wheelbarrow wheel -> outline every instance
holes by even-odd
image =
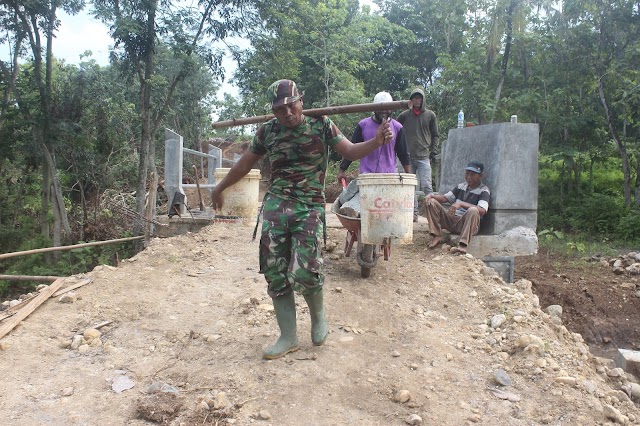
[[[374,259],[374,244],[364,244],[362,249],[361,258],[363,263],[372,264]],[[372,268],[371,267],[361,266],[361,278],[367,278],[370,276]]]

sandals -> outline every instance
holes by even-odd
[[[467,251],[466,247],[462,246],[453,246],[455,247],[451,247],[450,252],[452,254],[466,254],[467,252]]]
[[[428,245],[427,248],[429,249],[433,249],[437,247],[441,242],[442,244],[442,239],[440,236],[436,236],[434,235],[431,241]]]

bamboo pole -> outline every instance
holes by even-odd
[[[88,247],[112,244],[143,239],[146,237],[142,236],[135,236],[137,237],[132,237],[109,240],[96,242],[85,243],[73,245],[65,246],[44,248],[10,253],[0,254],[0,260],[19,256],[43,253],[50,252],[72,250],[78,248]]]
[[[54,276],[41,276],[19,275],[6,275],[0,274],[0,280],[19,281],[27,281],[48,282],[52,282],[58,279],[64,277]]]
[[[315,117],[325,115],[332,115],[367,112],[383,111],[403,109],[409,108],[410,101],[405,100],[399,101],[377,103],[358,104],[339,106],[335,106],[304,110],[302,111],[304,115]],[[245,118],[236,118],[212,123],[213,129],[232,127],[266,122],[275,116],[272,114],[257,116]]]

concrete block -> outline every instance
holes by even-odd
[[[533,229],[537,229],[537,210],[489,210],[482,220],[481,219],[479,234],[484,235],[496,235],[518,227],[523,227]]]
[[[154,236],[156,237],[165,238],[192,233],[198,232],[200,229],[213,223],[215,219],[214,213],[209,211],[205,212],[194,211],[193,213],[184,217],[173,216],[171,219],[164,215],[155,217],[155,220],[161,224],[161,225],[155,227]]]
[[[491,190],[491,200],[489,206],[489,213],[482,221],[481,234],[499,234],[510,228],[521,226],[536,230],[538,191],[538,162],[539,128],[537,124],[524,124],[500,123],[450,130],[442,149],[442,165],[438,192],[446,193],[464,180],[464,166],[474,159],[484,163],[483,181]]]
[[[164,185],[167,197],[169,203],[172,203],[176,192],[181,191],[183,159],[183,137],[168,129],[165,129],[165,162]],[[186,214],[186,201],[181,207],[180,215]]]
[[[614,360],[616,367],[622,368],[626,372],[634,375],[640,379],[640,351],[636,351],[624,349],[619,349]]]
[[[509,283],[513,283],[514,279],[514,265],[515,261],[513,256],[487,256],[482,259],[486,266],[494,269],[505,282]]]
[[[472,239],[467,251],[475,257],[480,259],[489,256],[519,256],[532,255],[537,253],[538,245],[537,235],[533,229],[522,227],[518,227],[509,230],[497,235],[475,235]],[[459,239],[459,235],[451,235],[451,243],[457,246]]]
[[[501,123],[449,130],[447,141],[443,144],[440,192],[447,191],[457,184],[464,181],[464,168],[469,161],[476,160],[484,162],[483,182],[488,185],[492,193],[490,208],[501,209],[537,209],[538,179],[538,160],[539,128],[538,124],[522,124]]]

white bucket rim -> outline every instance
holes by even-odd
[[[243,177],[245,178],[261,178],[261,176],[260,169],[251,169],[248,174]],[[225,168],[219,167],[215,169],[214,174],[214,175],[218,174],[223,175],[227,175],[231,168]]]
[[[402,185],[417,185],[417,179],[415,174],[403,173],[366,173],[358,176],[357,181],[357,185],[377,185],[381,184]]]

